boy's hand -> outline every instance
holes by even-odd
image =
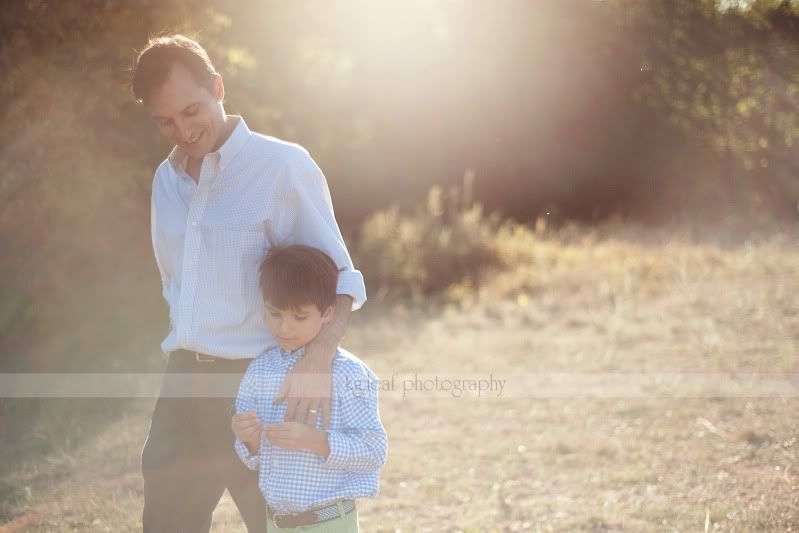
[[[255,411],[248,411],[233,416],[231,426],[234,433],[248,448],[252,453],[256,453],[260,446],[260,439],[263,426],[260,421]]]
[[[285,449],[297,451],[311,451],[323,457],[327,457],[329,453],[328,441],[326,432],[320,431],[308,425],[297,422],[286,422],[278,424],[270,424],[264,425],[263,435],[274,445]]]

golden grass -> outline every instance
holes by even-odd
[[[385,395],[380,410],[390,438],[389,461],[382,474],[380,497],[361,503],[362,531],[480,531],[796,531],[799,527],[799,398],[539,397],[532,393],[501,398],[465,398]],[[419,304],[362,310],[354,317],[345,346],[363,357],[383,379],[396,373],[533,375],[550,372],[759,372],[798,373],[799,311],[799,249],[795,237],[782,235],[727,248],[625,227],[564,236],[507,229],[498,237],[502,253],[513,268],[497,273],[479,287],[451,287],[447,306]],[[138,455],[146,432],[149,401],[131,404],[129,419],[117,422],[80,449],[18,468],[13,481],[35,489],[15,504],[19,517],[0,531],[139,531],[142,486],[138,473]],[[215,514],[213,531],[244,531],[230,498],[225,496]]]

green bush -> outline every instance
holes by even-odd
[[[380,300],[386,297],[419,297],[443,291],[454,285],[466,283],[475,287],[492,268],[501,267],[503,263],[495,237],[501,224],[498,215],[485,216],[480,205],[461,208],[457,204],[457,190],[449,190],[449,201],[439,186],[429,190],[426,204],[416,208],[412,214],[403,214],[396,206],[374,213],[362,224],[359,243],[355,248],[356,264],[364,273],[369,291]]]

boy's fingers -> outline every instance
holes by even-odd
[[[253,426],[243,431],[243,433],[250,436],[252,435],[256,435],[260,433],[261,429],[259,426]]]
[[[249,421],[245,422],[233,421],[231,426],[234,431],[250,431],[260,426],[260,421],[256,420],[254,421]]]
[[[265,424],[264,427],[266,431],[275,432],[286,432],[291,430],[291,426],[286,423],[276,423],[274,424]]]

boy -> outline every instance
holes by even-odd
[[[309,423],[283,422],[286,403],[273,403],[286,374],[304,355],[304,348],[333,317],[338,270],[334,262],[320,250],[303,245],[273,246],[260,266],[260,284],[266,308],[266,324],[279,346],[266,351],[251,362],[241,382],[232,427],[236,437],[235,448],[243,462],[252,470],[259,470],[259,486],[266,502],[267,532],[301,531],[322,532],[358,532],[358,522],[354,499],[377,495],[379,470],[386,460],[387,437],[378,414],[377,377],[360,359],[343,349],[338,349],[333,359],[331,412],[329,430],[323,430],[321,413],[311,409]]]

